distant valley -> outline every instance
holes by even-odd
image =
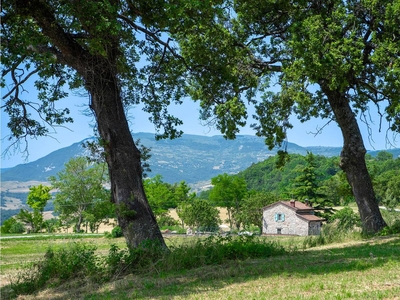
[[[147,175],[151,177],[157,174],[162,175],[164,181],[170,183],[185,181],[196,191],[209,184],[211,178],[222,173],[234,174],[247,168],[253,164],[262,161],[271,156],[275,155],[279,149],[268,150],[263,138],[247,135],[240,135],[234,140],[227,140],[220,136],[209,137],[194,135],[185,135],[181,138],[173,140],[166,140],[156,141],[153,133],[138,133],[134,135],[135,140],[140,139],[141,144],[152,149],[149,163],[152,171]],[[19,165],[12,168],[1,169],[1,203],[2,217],[5,210],[12,210],[7,213],[24,207],[29,186],[35,185],[41,182],[46,184],[49,176],[55,175],[64,169],[64,164],[69,160],[74,157],[87,155],[81,141],[70,146],[55,151],[33,162]],[[292,143],[288,143],[284,145],[289,153],[295,153],[303,155],[310,151],[316,155],[321,155],[329,157],[340,155],[341,147],[302,147]],[[396,157],[400,155],[400,149],[387,150]],[[368,152],[374,156],[378,151]]]

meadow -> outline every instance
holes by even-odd
[[[100,236],[83,236],[66,235],[15,239],[1,238],[1,299],[247,299],[400,299],[400,235],[395,235],[354,240],[309,248],[305,248],[305,237],[261,237],[267,241],[283,248],[284,252],[276,252],[268,257],[256,258],[244,258],[237,255],[232,259],[204,264],[200,262],[189,267],[176,267],[166,268],[161,261],[156,261],[137,272],[121,272],[104,282],[83,277],[73,277],[63,281],[51,280],[42,288],[32,294],[16,296],[12,291],[12,285],[26,264],[41,261],[51,247],[55,252],[67,248],[72,244],[89,246],[96,249],[95,254],[99,257],[107,256],[111,248],[123,250],[125,246],[124,238],[110,239]],[[174,260],[166,262],[166,265],[177,265],[189,257],[185,257],[187,251],[200,237],[185,237],[167,236],[166,241],[172,252],[178,253]],[[186,252],[178,254],[183,245],[187,245]],[[194,260],[201,260],[197,254],[192,254]]]

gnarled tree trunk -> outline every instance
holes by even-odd
[[[346,174],[349,183],[356,201],[362,222],[363,230],[367,233],[376,233],[383,229],[386,225],[380,212],[377,200],[373,188],[371,179],[366,165],[365,158],[366,151],[356,117],[350,106],[344,93],[329,90],[325,87],[324,91],[328,97],[328,100],[333,111],[337,122],[342,132],[344,143],[340,158],[340,166]]]
[[[33,0],[25,2],[18,1],[17,7],[21,14],[34,18],[44,33],[57,48],[57,50],[49,49],[56,53],[58,62],[73,68],[84,80],[85,86],[91,96],[90,106],[95,115],[100,136],[104,143],[111,184],[112,199],[115,204],[119,223],[127,242],[128,247],[135,248],[148,239],[155,241],[166,247],[164,240],[147,200],[142,183],[142,175],[140,159],[140,153],[135,144],[128,125],[121,97],[121,89],[119,85],[117,68],[119,51],[119,40],[111,35],[107,38],[106,54],[91,53],[80,45],[74,37],[64,31],[45,2],[38,0]]]
[[[105,60],[103,67],[100,65],[96,68],[99,72],[103,72],[101,76],[94,76],[92,81],[87,83],[88,88],[92,96],[91,103],[91,107],[95,114],[97,121],[99,133],[104,143],[111,184],[112,198],[116,205],[116,209],[119,223],[129,247],[136,247],[146,240],[158,241],[162,246],[166,247],[154,215],[149,205],[145,195],[142,180],[142,174],[140,156],[140,152],[135,144],[130,131],[123,106],[117,79],[112,69]]]

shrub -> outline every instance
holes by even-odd
[[[21,294],[32,293],[45,286],[47,282],[51,281],[53,285],[56,285],[71,278],[76,279],[81,279],[92,278],[97,281],[102,278],[98,277],[101,269],[98,264],[99,260],[95,254],[96,247],[94,246],[82,243],[70,243],[67,248],[60,249],[56,251],[50,248],[47,251],[43,260],[39,262],[29,265],[11,281],[11,287],[16,294]]]
[[[343,223],[340,223],[340,220],[336,220],[331,223],[324,224],[321,230],[320,235],[316,236],[309,236],[304,239],[303,244],[303,248],[314,247],[327,244],[343,242],[349,240],[356,240],[362,238],[361,231],[354,227],[343,226]]]
[[[13,233],[18,234],[23,233],[25,232],[25,228],[23,224],[19,222],[14,222],[16,223],[12,224],[9,230],[9,233]]]
[[[157,217],[157,222],[160,228],[161,227],[166,227],[179,226],[179,222],[170,216],[168,215],[164,215]]]
[[[145,242],[135,249],[120,249],[115,244],[111,245],[108,255],[103,258],[95,255],[96,247],[81,243],[73,243],[65,249],[56,250],[48,249],[44,259],[38,263],[32,264],[26,269],[18,274],[16,278],[12,280],[11,287],[16,294],[32,293],[50,283],[55,286],[69,279],[88,280],[103,282],[128,273],[157,273],[169,271],[175,271],[196,268],[206,265],[220,264],[229,260],[242,260],[252,258],[260,258],[283,254],[285,251],[283,247],[262,237],[248,236],[211,236],[205,239],[199,238],[193,243],[184,243],[177,247],[172,247],[168,250],[158,243],[150,241]]]
[[[400,233],[400,219],[396,219],[398,220],[395,220],[389,225],[383,229],[380,233],[380,235],[384,236],[389,235]]]
[[[13,233],[15,232],[10,232],[11,229],[18,221],[13,217],[10,218],[4,221],[2,226],[0,227],[1,233],[5,234],[9,233]]]
[[[343,229],[352,229],[355,227],[360,227],[361,223],[360,216],[356,213],[349,207],[347,206],[332,215],[329,220],[330,222],[334,222],[336,220],[338,221],[337,226],[338,228]]]
[[[122,230],[120,226],[117,226],[113,228],[111,232],[111,237],[116,238],[122,237],[123,235],[123,234]]]

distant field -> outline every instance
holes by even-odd
[[[374,238],[366,240],[337,244],[303,250],[297,250],[286,255],[256,260],[234,261],[224,264],[170,273],[160,273],[154,272],[138,276],[129,275],[102,285],[94,283],[68,282],[61,286],[40,291],[37,295],[20,296],[20,299],[246,299],[400,299],[400,235],[388,237]],[[58,237],[42,239],[1,240],[1,277],[2,293],[7,289],[8,276],[16,273],[16,268],[25,262],[39,260],[49,246],[55,248],[62,247],[73,241],[81,241],[96,245],[100,254],[106,253],[112,243],[125,247],[124,239],[107,239],[103,237],[71,239],[75,236],[71,235],[62,238]],[[275,237],[276,241],[294,249],[300,249],[303,237]],[[177,244],[183,240],[169,236],[166,240],[168,244]]]

